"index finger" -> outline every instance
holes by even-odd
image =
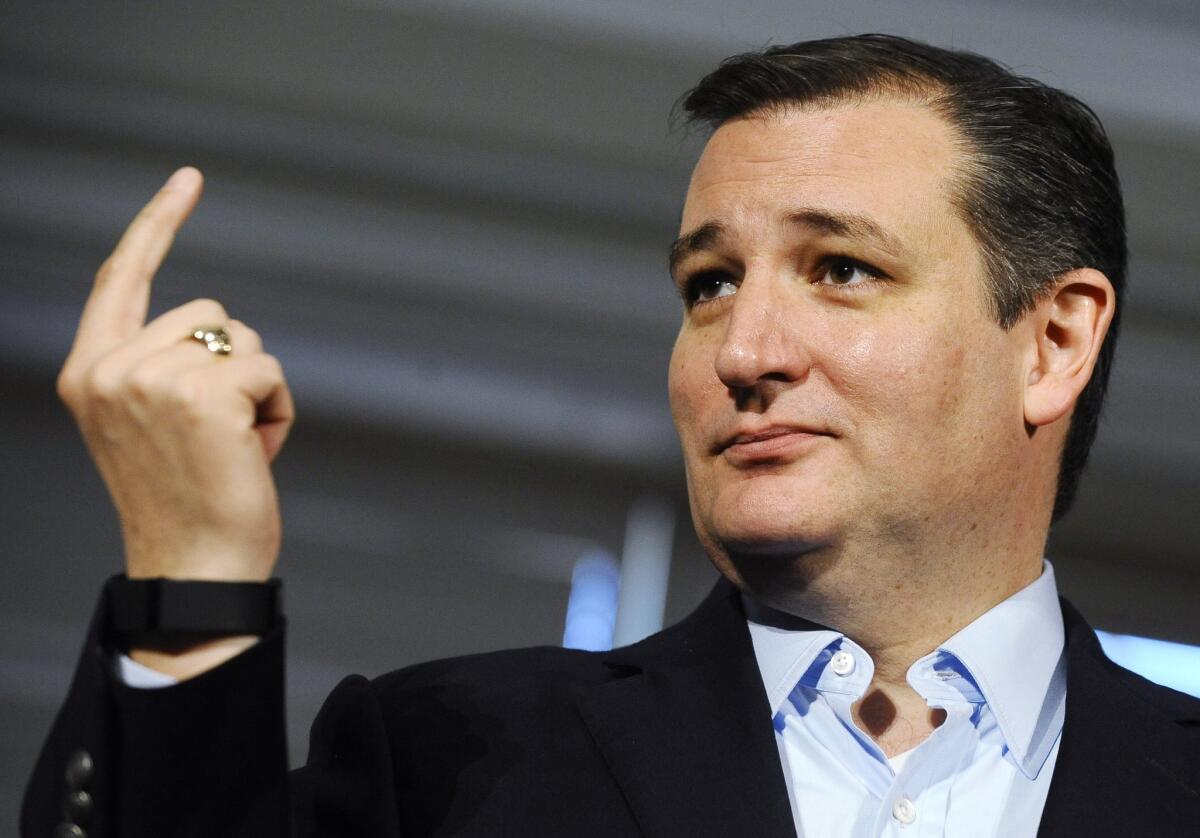
[[[84,307],[72,354],[94,357],[127,338],[143,326],[148,309],[151,281],[173,243],[175,234],[190,214],[199,199],[203,183],[201,172],[191,166],[176,171],[131,222],[113,252],[97,273],[93,288]]]

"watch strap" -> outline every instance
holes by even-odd
[[[122,575],[111,578],[107,586],[110,626],[118,636],[143,640],[265,634],[278,623],[281,616],[281,580],[273,579],[263,582],[235,582],[168,579],[164,578],[130,579]]]

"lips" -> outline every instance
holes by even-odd
[[[830,434],[808,426],[774,425],[753,430],[747,429],[727,437],[718,445],[716,453],[722,454],[735,465],[745,465],[784,459],[799,455],[807,448]]]

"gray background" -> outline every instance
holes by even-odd
[[[194,163],[207,172],[208,192],[156,284],[156,311],[203,294],[257,327],[285,364],[303,416],[277,470],[284,505],[293,760],[303,755],[303,733],[321,699],[346,672],[374,673],[434,656],[560,640],[571,562],[592,544],[619,551],[629,504],[645,494],[669,500],[679,515],[667,617],[684,614],[715,578],[692,537],[665,393],[665,365],[679,314],[664,264],[697,143],[667,126],[672,101],[723,55],[773,42],[875,29],[984,52],[1085,98],[1110,127],[1127,193],[1133,256],[1131,288],[1109,411],[1076,512],[1052,536],[1060,585],[1100,627],[1200,644],[1198,554],[1200,495],[1200,13],[1192,0],[1040,2],[647,2],[447,0],[433,2],[148,3],[5,3],[0,16],[0,419],[3,444],[0,627],[0,823],[14,824],[22,783],[63,691],[100,582],[120,567],[118,534],[107,499],[51,386],[94,271],[134,212],[177,164]]]

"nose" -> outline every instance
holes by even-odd
[[[715,360],[716,374],[725,386],[740,396],[761,388],[767,382],[790,382],[802,380],[812,363],[803,338],[803,300],[792,299],[787,283],[762,273],[754,275],[748,272],[733,298],[724,335]]]

